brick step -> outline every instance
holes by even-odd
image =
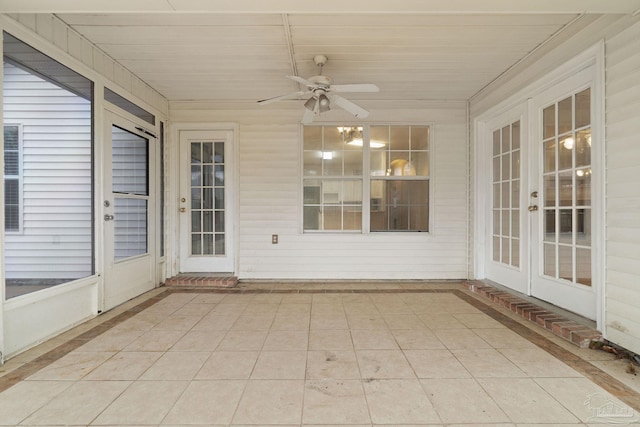
[[[235,287],[238,283],[238,278],[232,275],[209,274],[199,273],[183,273],[165,280],[164,286],[175,287],[207,287],[226,288]]]
[[[524,318],[533,322],[555,334],[582,348],[587,348],[592,341],[601,341],[602,333],[573,320],[571,320],[546,308],[542,307],[524,299],[479,281],[469,281],[464,283],[467,289],[475,293],[483,296],[489,299],[495,303],[508,309]]]

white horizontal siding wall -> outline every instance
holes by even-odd
[[[607,177],[606,187],[607,201],[607,225],[606,260],[607,265],[605,306],[606,312],[606,335],[608,339],[640,354],[640,147],[638,136],[640,132],[640,22],[607,41],[606,45],[607,59],[606,63]]]
[[[22,165],[23,229],[18,233],[7,233],[5,237],[5,275],[7,279],[75,279],[91,275],[92,257],[91,124],[91,109],[90,102],[5,62],[4,71],[4,120],[6,124],[18,124],[22,126]]]
[[[373,233],[367,234],[301,233],[301,201],[300,128],[299,122],[303,108],[301,104],[290,108],[278,107],[256,108],[183,103],[170,103],[171,117],[173,122],[239,122],[239,267],[238,276],[242,279],[451,279],[467,277],[467,184],[466,103],[431,103],[393,109],[384,103],[366,105],[372,112],[368,123],[405,123],[428,124],[432,126],[432,164],[431,187],[433,204],[430,209],[432,227],[430,233]],[[351,117],[333,111],[327,115],[325,122],[354,123]],[[279,244],[271,244],[271,234],[279,234]]]

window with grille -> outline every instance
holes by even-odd
[[[421,232],[429,230],[429,125],[381,125],[343,126],[313,125],[304,127],[303,138],[303,226],[304,232],[321,231],[366,232],[403,231]]]

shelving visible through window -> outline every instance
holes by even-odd
[[[320,231],[380,232],[385,231],[429,231],[429,127],[413,125],[366,125],[316,126],[305,126],[303,136],[303,228],[305,232]]]

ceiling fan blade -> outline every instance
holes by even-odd
[[[315,87],[318,86],[314,83],[308,80],[298,76],[286,76],[286,77],[291,79],[308,87]]]
[[[304,111],[304,113],[301,122],[303,124],[308,124],[312,123],[315,115],[315,112],[305,108]]]
[[[349,92],[353,93],[358,92],[379,92],[379,88],[373,84],[345,84],[341,85],[331,85],[329,90],[336,92]]]
[[[299,91],[297,92],[296,92],[285,95],[274,97],[260,100],[256,101],[261,104],[267,104],[275,102],[282,100],[285,100],[298,98],[311,92]]]
[[[358,118],[364,118],[368,116],[369,112],[363,108],[352,102],[340,96],[336,95],[330,95],[331,101],[336,104],[340,107],[349,112]]]

